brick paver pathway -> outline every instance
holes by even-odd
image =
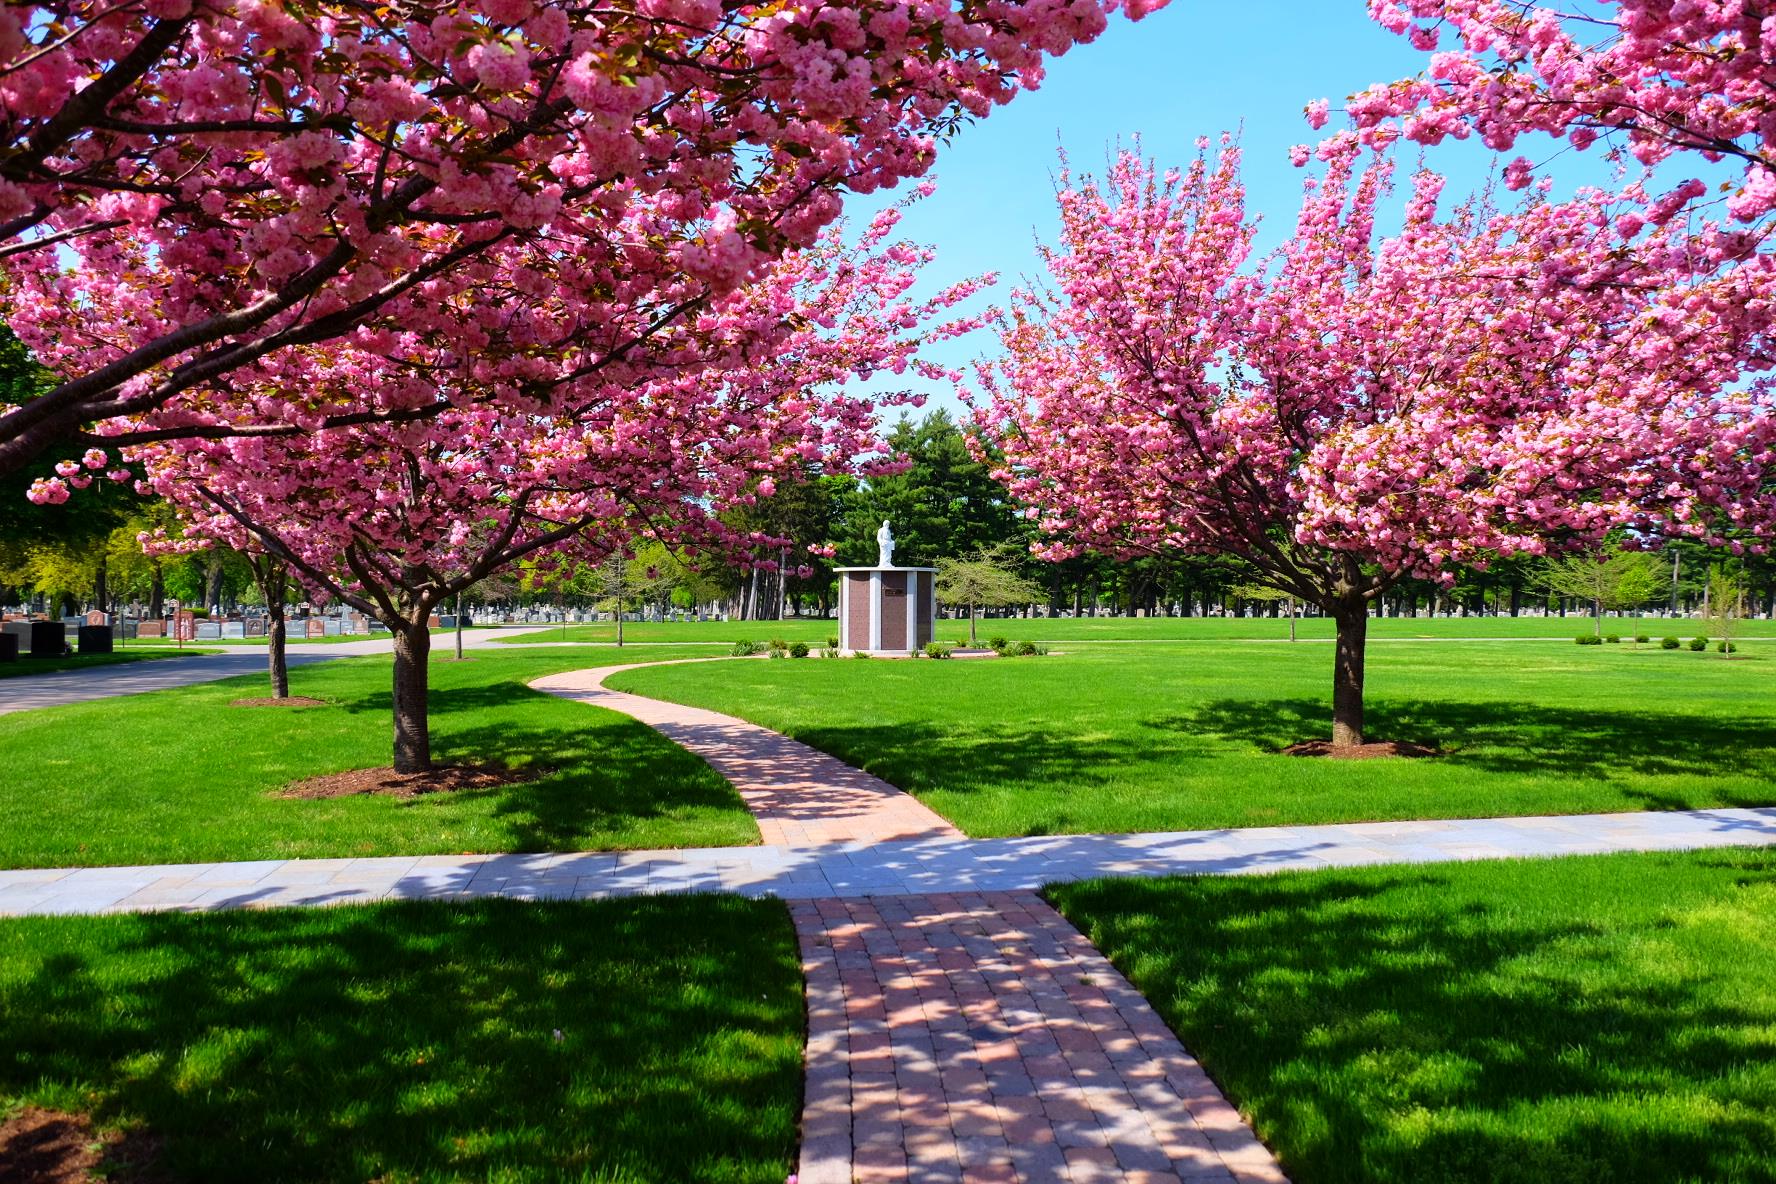
[[[802,847],[845,842],[882,842],[926,838],[962,838],[961,832],[910,795],[881,780],[778,733],[728,715],[610,690],[601,685],[607,677],[642,664],[627,664],[569,672],[545,677],[530,684],[533,688],[632,716],[703,758],[734,785],[756,819],[766,845]]]
[[[799,1184],[910,1182],[1126,1181],[1148,1184],[1284,1181],[1274,1159],[1147,1002],[1076,929],[1032,892],[822,900],[792,906],[807,980],[809,1023]]]

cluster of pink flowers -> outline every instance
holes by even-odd
[[[630,7],[524,0],[417,0],[394,8],[334,0],[294,8],[252,0],[156,0],[126,7],[95,0],[34,0],[0,12],[0,251],[9,261],[0,314],[60,381],[26,406],[0,409],[0,470],[17,468],[85,432],[152,440],[192,424],[192,407],[234,387],[236,372],[335,341],[356,348],[365,333],[392,359],[417,364],[429,338],[456,336],[486,302],[530,305],[540,341],[549,324],[617,345],[635,326],[630,308],[692,308],[746,283],[786,250],[810,246],[839,213],[838,189],[868,192],[927,170],[938,134],[1040,82],[1044,57],[1096,36],[1119,0],[860,0],[721,5],[710,0],[652,0]],[[270,399],[249,402],[260,426],[345,422],[370,408],[345,385],[318,417],[279,418]]]

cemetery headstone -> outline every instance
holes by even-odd
[[[67,650],[66,625],[60,621],[34,621],[30,623],[30,657],[35,658],[55,658],[64,656]]]
[[[80,626],[77,632],[77,646],[80,655],[113,653],[113,635],[109,624],[88,624]]]
[[[10,631],[0,633],[0,662],[10,662],[19,660],[19,634]]]

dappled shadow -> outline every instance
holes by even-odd
[[[1622,772],[1652,776],[1767,776],[1776,765],[1776,717],[1757,719],[1667,713],[1655,710],[1609,711],[1514,702],[1382,701],[1368,705],[1366,730],[1371,738],[1402,741],[1443,749],[1441,761],[1497,773],[1609,779]],[[1149,721],[1154,727],[1212,735],[1273,752],[1306,737],[1330,734],[1330,712],[1325,702],[1309,699],[1223,699],[1204,703],[1190,711]]]
[[[510,850],[563,851],[586,847],[589,836],[699,812],[731,812],[735,817],[729,841],[747,841],[749,825],[739,795],[701,760],[629,718],[564,710],[545,722],[501,711],[518,703],[555,704],[559,701],[512,679],[479,686],[436,688],[430,692],[433,757],[438,762],[538,771],[534,779],[413,799],[402,804],[407,809],[447,809],[452,801],[493,800]],[[351,711],[389,713],[390,693],[381,691],[351,699],[345,706]],[[671,842],[671,836],[643,835],[643,842]]]
[[[1193,882],[1103,881],[1050,890],[1061,907],[1140,987],[1276,1151],[1296,1184],[1667,1184],[1676,1180],[1768,1184],[1776,1179],[1776,1113],[1766,1077],[1748,1078],[1744,1068],[1767,1056],[1772,995],[1722,984],[1733,969],[1672,954],[1650,974],[1639,970],[1648,948],[1636,938],[1613,936],[1577,907],[1557,913],[1520,908],[1504,892],[1487,902],[1460,891],[1462,872],[1415,868],[1384,874],[1220,878]],[[1776,872],[1776,851],[1710,856],[1720,866],[1762,883]],[[1734,891],[1725,875],[1716,892]]]
[[[164,1138],[164,1170],[177,1181],[422,1179],[782,1180],[789,1169],[798,1109],[802,1004],[797,946],[782,906],[733,898],[685,897],[590,904],[482,903],[3,923],[30,928],[0,971],[0,1096],[73,1089],[100,1124],[136,1124]]]

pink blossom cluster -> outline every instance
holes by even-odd
[[[1368,0],[1372,17],[1432,56],[1423,77],[1370,87],[1348,99],[1347,112],[1367,139],[1380,144],[1400,135],[1423,144],[1475,134],[1496,151],[1509,151],[1525,133],[1540,132],[1563,137],[1583,151],[1605,136],[1619,134],[1631,156],[1648,167],[1679,154],[1698,154],[1707,161],[1735,160],[1743,165],[1741,180],[1726,204],[1733,218],[1757,222],[1776,211],[1776,7],[1767,0],[1608,0],[1602,13],[1510,0]],[[1521,157],[1515,166],[1519,179],[1532,165]]]
[[[1393,165],[1347,135],[1322,147],[1325,169],[1311,177],[1293,235],[1268,258],[1248,268],[1252,237],[1234,144],[1163,175],[1136,155],[1122,155],[1102,181],[1062,174],[1060,245],[1047,252],[1051,289],[1021,293],[1003,330],[1004,359],[983,371],[976,418],[1005,449],[1000,479],[1037,513],[1055,556],[1083,546],[1123,553],[1176,549],[1239,554],[1301,599],[1346,613],[1407,575],[1449,581],[1453,564],[1596,543],[1619,529],[1644,543],[1675,536],[1760,546],[1776,526],[1776,398],[1766,377],[1775,301],[1767,256],[1718,266],[1686,231],[1659,217],[1650,195],[1589,192],[1562,203],[1536,193],[1503,212],[1478,199],[1446,211],[1436,173],[1413,176],[1401,229],[1384,237],[1376,223]],[[1637,237],[1624,244],[1615,228],[1638,219]]]
[[[901,211],[890,208],[850,245],[831,227],[808,249],[790,252],[752,281],[659,326],[644,347],[618,365],[603,342],[588,338],[565,352],[557,345],[495,364],[481,352],[480,336],[521,336],[517,325],[470,317],[471,346],[448,338],[407,343],[430,360],[426,368],[394,363],[371,342],[285,353],[255,387],[205,409],[210,416],[264,417],[263,400],[283,400],[286,414],[301,419],[310,403],[332,406],[348,391],[385,409],[450,396],[443,412],[405,422],[386,419],[301,433],[219,433],[130,446],[125,452],[146,471],[144,487],[177,506],[191,535],[282,558],[311,590],[351,604],[398,629],[412,627],[445,597],[521,559],[558,556],[595,563],[648,537],[687,547],[741,548],[754,541],[725,526],[723,512],[769,493],[784,474],[847,470],[882,453],[875,421],[883,399],[853,389],[863,377],[920,366],[920,348],[978,325],[950,313],[977,285],[960,284],[921,302],[908,294],[931,250],[891,239]],[[497,314],[519,320],[535,310],[515,302]]]
[[[15,469],[84,431],[149,439],[187,425],[188,405],[163,422],[156,413],[188,392],[262,386],[262,373],[236,381],[236,372],[329,342],[406,361],[410,344],[479,319],[489,301],[526,310],[535,342],[567,328],[603,342],[633,341],[631,308],[689,310],[743,284],[786,250],[810,245],[839,212],[839,190],[869,192],[928,169],[938,135],[1041,82],[1044,57],[1096,36],[1122,0],[794,0],[769,4],[650,0],[615,7],[570,0],[415,0],[395,6],[340,0],[288,5],[261,0],[39,0],[0,8],[0,251],[8,260],[0,314],[60,381],[22,407],[0,407],[0,469]],[[319,423],[369,410],[348,385],[339,387]],[[254,423],[315,425],[259,399]]]

